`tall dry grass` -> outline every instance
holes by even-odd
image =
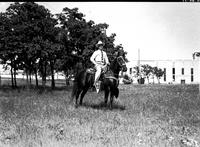
[[[70,101],[70,95],[71,89],[48,91],[41,92],[40,90],[20,90],[0,89],[0,146],[5,147],[11,146],[16,147],[53,147],[57,146],[61,147],[76,146],[114,146],[118,147],[125,146],[129,147],[136,146],[173,146],[180,147],[186,145],[181,141],[186,138],[200,142],[200,110],[199,106],[200,102],[198,91],[198,85],[120,85],[120,94],[119,99],[115,99],[113,111],[103,104],[103,93],[98,94],[90,91],[85,95],[83,106],[76,108]]]

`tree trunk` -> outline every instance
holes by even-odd
[[[147,79],[149,85],[149,77],[147,75]]]
[[[12,84],[12,88],[14,88],[14,84],[13,75],[13,70],[11,66],[11,78]]]
[[[31,76],[31,71],[29,69],[29,80],[30,86],[32,82],[30,81],[32,81]]]
[[[12,88],[14,88],[13,73],[13,61],[11,59],[11,78],[12,84]]]
[[[153,85],[154,83],[154,75],[153,77]]]
[[[26,68],[26,88],[29,89],[30,88],[29,75],[29,70],[30,69]]]
[[[28,73],[28,72],[26,72],[26,80],[27,86],[29,85],[29,81],[28,78],[29,80]]]
[[[66,85],[67,86],[71,85],[70,84],[69,79],[69,74],[68,69],[65,73]]]
[[[51,79],[52,77],[51,84],[51,88],[54,89],[55,89],[55,85],[54,74],[54,66],[53,62],[50,61],[51,73]]]
[[[26,67],[26,83],[28,87],[29,81],[28,78],[29,80],[28,73],[28,69]]]
[[[44,61],[43,67],[42,80],[42,84],[43,88],[45,88],[46,82],[46,61]]]
[[[17,87],[16,74],[16,68],[14,66],[14,87],[16,88]]]
[[[160,78],[158,77],[157,76],[158,84],[160,84]]]
[[[38,81],[37,72],[37,68],[35,68],[35,74],[36,86],[38,89]]]

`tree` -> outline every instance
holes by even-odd
[[[17,19],[14,17],[16,14],[16,12],[11,10],[12,9],[8,8],[6,13],[1,13],[0,16],[1,24],[0,22],[0,26],[1,42],[0,40],[1,51],[0,53],[1,63],[7,65],[5,66],[6,68],[10,67],[11,74],[12,86],[14,89],[17,85],[16,78],[16,71],[20,68],[20,64],[19,55],[20,55],[22,46],[20,42],[21,38],[20,32],[20,28],[16,24]],[[16,5],[18,4],[17,2]]]
[[[164,74],[164,72],[161,68],[155,67],[154,66],[152,71],[153,75],[155,75],[157,77],[158,83],[160,83],[160,79]]]
[[[61,28],[63,28],[62,32],[60,34],[60,38],[63,44],[64,48],[61,59],[61,68],[66,73],[74,67],[78,62],[83,61],[85,61],[82,63],[84,67],[89,67],[93,64],[90,61],[90,57],[96,48],[96,43],[100,40],[102,40],[105,44],[106,48],[106,52],[107,52],[115,47],[113,43],[114,39],[114,35],[107,37],[105,33],[104,34],[102,30],[108,29],[108,25],[105,23],[96,24],[91,20],[87,22],[84,18],[84,14],[78,11],[78,8],[69,9],[67,7],[63,9],[62,13],[58,14],[56,14],[57,18],[59,19]]]
[[[145,64],[140,66],[142,67],[142,70],[143,72],[148,81],[149,84],[149,78],[153,70],[153,67],[149,66],[151,65]]]
[[[123,52],[125,57],[127,53],[123,49],[122,45],[115,46],[114,43],[116,34],[112,33],[109,37],[103,32],[108,28],[108,24],[104,23],[96,24],[92,20],[88,21],[84,20],[85,15],[77,10],[78,8],[69,9],[66,6],[61,13],[55,15],[56,18],[51,14],[49,10],[44,7],[33,2],[15,2],[8,7],[5,13],[0,13],[0,46],[2,49],[0,53],[1,62],[11,68],[12,85],[16,84],[16,72],[18,69],[22,69],[26,72],[27,78],[27,85],[31,85],[31,75],[35,74],[36,86],[38,86],[37,74],[40,73],[42,80],[42,85],[45,86],[47,76],[50,73],[52,81],[51,87],[55,88],[54,73],[56,71],[63,71],[67,77],[77,63],[82,62],[84,67],[89,67],[91,64],[90,57],[96,48],[96,43],[101,39],[105,44],[105,50],[108,54],[109,60],[112,59],[116,52]]]
[[[44,7],[33,2],[17,3],[17,2],[10,5],[7,10],[6,16],[10,21],[11,26],[13,26],[9,28],[14,28],[14,39],[18,39],[15,44],[12,42],[15,46],[18,45],[18,49],[14,48],[15,51],[13,56],[9,55],[9,57],[12,57],[11,63],[11,67],[15,67],[16,55],[20,56],[20,61],[24,68],[27,74],[27,84],[28,82],[28,74],[30,77],[30,84],[31,82],[31,75],[33,72],[37,76],[38,67],[43,70],[42,74],[43,86],[45,85],[46,77],[46,67],[49,61],[52,73],[53,75],[54,71],[54,66],[57,50],[59,50],[59,43],[56,42],[56,36],[58,33],[58,29],[54,27],[57,23],[57,20],[53,18],[53,16],[48,9]],[[55,85],[54,80],[52,75],[52,89]],[[13,37],[9,34],[4,37]],[[36,85],[38,85],[37,78],[36,79]],[[40,62],[35,63],[39,60]],[[12,46],[9,48],[13,48]],[[7,52],[8,54],[8,49]]]
[[[142,71],[140,67],[138,66],[133,67],[134,71],[133,71],[135,78],[137,78],[138,83],[141,84],[142,83],[141,78],[142,80]]]

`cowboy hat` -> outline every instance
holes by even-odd
[[[97,46],[103,45],[105,44],[101,41],[98,41],[96,45]]]

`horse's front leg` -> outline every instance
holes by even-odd
[[[104,91],[104,95],[105,93],[104,97],[104,101],[105,105],[107,104],[109,93],[109,89],[106,88]]]
[[[114,96],[111,92],[110,97],[110,109],[114,108],[113,107],[113,100]]]
[[[81,92],[81,91],[82,90],[78,89],[76,94],[76,98],[75,107],[78,107],[78,99]]]
[[[80,103],[78,104],[82,105],[83,99],[83,98],[87,92],[89,88],[90,87],[88,87],[84,89],[81,94]]]

